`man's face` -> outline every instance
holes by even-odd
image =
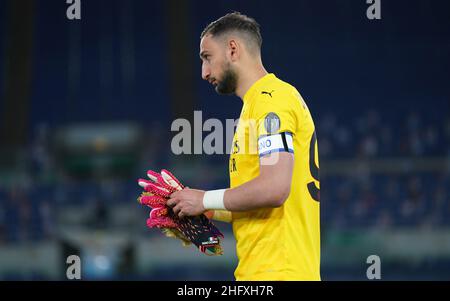
[[[231,94],[235,93],[237,82],[237,74],[233,69],[231,63],[226,54],[226,45],[218,39],[214,39],[211,35],[205,35],[200,42],[200,57],[202,61],[202,78],[208,81],[214,86],[217,93],[222,94]]]

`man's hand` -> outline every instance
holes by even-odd
[[[205,212],[205,209],[203,205],[203,198],[205,191],[186,188],[175,192],[170,195],[170,199],[167,201],[167,205],[173,208],[174,213],[178,215],[181,218],[188,216],[196,216],[201,214]]]
[[[160,228],[165,235],[171,237],[181,239],[184,246],[193,243],[202,252],[208,255],[222,255],[223,251],[220,244],[220,239],[223,235],[217,227],[204,215],[203,200],[204,191],[197,190],[185,189],[179,180],[169,172],[163,169],[160,174],[150,170],[146,173],[150,180],[143,179],[139,179],[138,184],[145,190],[137,200],[142,204],[153,208],[147,221],[147,226],[151,228]],[[169,206],[168,200],[170,199],[172,194],[179,197],[171,201],[172,206],[180,203],[175,213]],[[178,196],[177,192],[184,192]],[[210,217],[213,214],[208,212]],[[179,217],[187,216],[181,219]]]

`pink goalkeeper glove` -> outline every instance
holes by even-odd
[[[163,169],[160,174],[151,170],[147,171],[147,175],[151,181],[143,179],[138,180],[139,185],[145,190],[138,199],[140,203],[153,208],[147,221],[147,226],[151,228],[160,228],[166,236],[182,239],[184,246],[193,243],[204,253],[208,255],[219,255],[224,254],[220,245],[220,238],[224,236],[207,217],[203,214],[199,216],[180,218],[173,212],[172,208],[165,205],[173,192],[184,189],[184,187],[176,177],[168,171]]]
[[[172,193],[178,190],[182,190],[184,187],[168,170],[163,169],[160,174],[151,170],[147,171],[147,175],[152,181],[141,179],[138,180],[139,185],[144,188],[145,191],[139,199],[139,203],[153,208],[150,213],[149,219],[147,219],[147,225],[151,228],[157,227],[158,228],[176,228],[177,224],[173,218],[169,216],[170,211],[171,209],[165,204]]]

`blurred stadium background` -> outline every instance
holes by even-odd
[[[135,201],[140,192],[135,180],[145,175],[146,170],[166,168],[175,172],[188,186],[206,189],[220,188],[228,185],[227,155],[172,155],[170,147],[172,121],[176,118],[192,118],[194,110],[203,110],[203,118],[234,119],[239,117],[241,103],[238,98],[217,96],[209,84],[201,80],[198,53],[199,35],[207,23],[234,9],[253,17],[262,25],[263,57],[267,69],[296,86],[307,101],[316,123],[321,161],[322,274],[324,280],[366,280],[366,258],[373,254],[380,255],[383,280],[450,280],[450,55],[450,2],[442,0],[425,1],[415,0],[382,1],[382,20],[371,21],[366,18],[366,0],[338,1],[235,1],[161,1],[83,0],[81,20],[69,21],[66,17],[67,1],[22,0],[0,0],[0,280],[65,280],[66,256],[76,254],[81,256],[83,279],[178,280],[232,280],[236,261],[233,238],[229,225],[218,223],[226,235],[224,257],[208,257],[144,226],[148,210]]]

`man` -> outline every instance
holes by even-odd
[[[168,203],[180,217],[197,215],[204,213],[215,219],[232,222],[233,230],[237,243],[238,266],[235,271],[236,280],[320,280],[320,250],[319,181],[318,154],[314,123],[307,106],[296,89],[265,70],[261,58],[262,40],[258,23],[253,19],[236,12],[225,15],[208,25],[201,35],[200,52],[202,63],[202,78],[210,82],[219,94],[235,94],[243,100],[243,106],[233,142],[233,148],[230,158],[230,188],[208,191],[186,189],[173,193]]]

